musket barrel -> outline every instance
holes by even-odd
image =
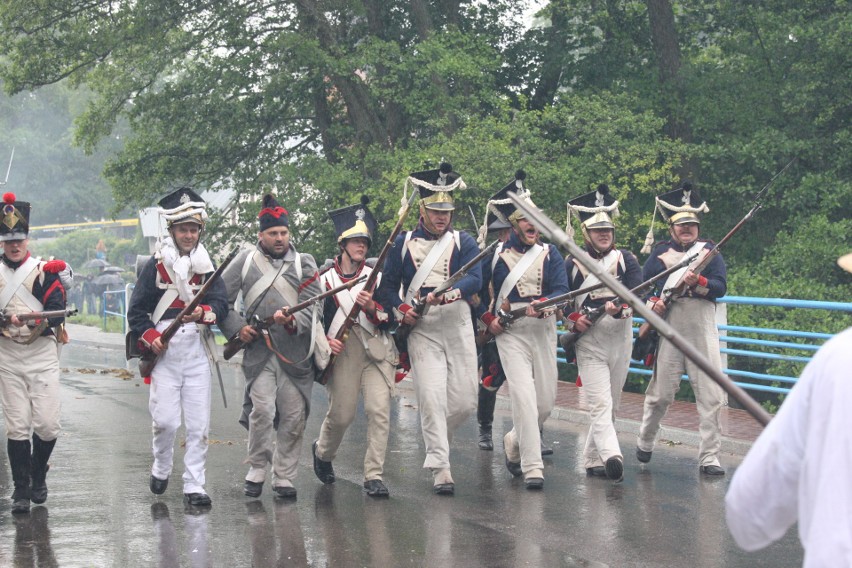
[[[708,359],[678,334],[674,328],[649,308],[639,299],[630,293],[629,289],[607,272],[599,267],[591,258],[584,258],[581,248],[549,218],[537,208],[518,198],[514,192],[508,192],[509,197],[541,231],[549,235],[551,240],[572,254],[592,273],[625,301],[664,337],[674,345],[689,359],[699,367],[736,400],[760,423],[765,426],[769,423],[771,416],[752,398],[711,363]]]

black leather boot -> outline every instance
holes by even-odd
[[[11,440],[10,438],[7,442],[7,450],[13,478],[14,490],[12,497],[12,508],[11,512],[14,514],[21,514],[30,512],[30,483],[31,461],[31,444],[29,440]]]
[[[543,438],[543,429],[540,429],[540,434],[541,442],[540,440],[541,448],[541,456],[547,456],[552,455],[554,452],[553,448],[545,445]]]
[[[493,451],[492,430],[492,423],[479,424],[479,440],[478,445],[481,450],[489,451]]]
[[[31,501],[36,504],[41,504],[46,501],[48,493],[46,482],[46,476],[49,469],[48,461],[55,445],[56,440],[44,441],[34,432],[32,440],[32,444],[31,475],[32,479],[31,492]]]

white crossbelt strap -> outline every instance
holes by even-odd
[[[668,276],[663,289],[673,288],[681,279],[687,270],[690,270],[695,264],[699,263],[703,258],[699,257],[693,263],[686,267],[683,267]],[[706,243],[702,241],[694,243],[692,247],[684,254],[685,258],[694,254],[698,254],[701,250],[705,248]]]
[[[30,256],[27,260],[22,263],[17,270],[13,270],[4,263],[0,263],[0,272],[5,283],[3,290],[0,293],[0,308],[5,309],[15,295],[33,311],[43,311],[43,304],[35,298],[30,291],[22,287],[23,283],[38,266],[39,262],[36,258]]]
[[[437,240],[412,279],[405,297],[405,302],[409,303],[417,291],[419,291],[428,276],[445,251],[453,242],[457,233],[456,231],[447,231]]]
[[[166,290],[155,308],[151,316],[151,321],[156,325],[162,318],[165,312],[178,297],[179,293],[173,284]],[[172,283],[174,282],[176,277],[172,269],[171,269],[163,263],[163,265]]]
[[[331,337],[335,337],[346,318],[351,311],[355,304],[355,298],[364,287],[364,281],[354,286],[348,290],[343,290],[334,295],[338,303],[338,308],[328,330],[327,335]],[[376,327],[366,316],[363,310],[359,313],[358,320],[358,324],[372,335],[376,335]],[[326,273],[326,278],[330,287],[335,288],[344,284],[342,280],[333,268]]]
[[[608,273],[614,264],[619,258],[621,254],[617,249],[613,249],[606,256],[601,259],[602,269],[603,271]],[[589,273],[583,281],[583,288],[598,284],[600,281],[594,273]],[[575,300],[575,305],[578,309],[582,307],[589,294],[588,293],[578,296]]]
[[[504,243],[500,242],[496,247],[492,259],[491,263],[491,267],[492,275],[496,265],[500,258],[499,256],[503,249]]]
[[[543,246],[539,244],[533,244],[526,252],[509,273],[503,283],[494,305],[499,308],[504,300],[510,293],[527,270],[544,250]]]
[[[257,250],[248,255],[242,271],[242,279],[244,280],[253,259],[262,275],[244,296],[244,305],[249,309],[262,293],[272,285],[285,299],[289,305],[295,305],[298,301],[298,293],[288,284],[284,278],[276,278],[279,274],[283,274],[288,270],[287,262],[280,271],[272,265],[266,257]],[[294,262],[298,280],[301,282],[302,270],[299,253],[296,253]]]

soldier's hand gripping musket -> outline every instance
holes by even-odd
[[[161,334],[160,339],[164,348],[167,347],[169,341],[177,332],[183,324],[185,317],[191,315],[200,304],[211,288],[213,284],[221,275],[224,270],[236,256],[240,249],[235,248],[228,255],[223,262],[215,271],[199,290],[193,298],[178,314],[172,322]],[[139,371],[140,375],[144,378],[149,378],[161,355],[157,354],[151,350],[144,353],[140,356]]]
[[[447,292],[459,281],[467,275],[473,267],[478,266],[483,258],[493,253],[500,241],[494,241],[484,249],[470,261],[463,266],[456,272],[432,291],[431,296],[437,300]],[[409,334],[416,323],[411,325],[405,324],[401,324],[394,333],[394,337],[400,352],[406,351],[405,347]],[[426,299],[412,299],[413,310],[417,317],[424,315],[428,311],[429,303]]]
[[[677,264],[660,273],[629,290],[631,294],[638,297],[653,286],[656,282],[680,269],[689,265],[697,258],[698,254],[693,254],[683,260]],[[560,338],[560,344],[567,353],[582,336],[584,332],[575,332],[564,333]],[[589,309],[585,308],[581,309],[580,313],[586,317],[592,325],[602,317],[606,312],[605,304],[596,308]],[[611,302],[617,305],[625,301],[617,295]],[[576,295],[582,294],[582,291],[578,291]]]
[[[317,303],[322,300],[339,292],[351,288],[367,279],[365,275],[341,285],[337,287],[314,296],[293,306],[285,306],[280,309],[286,315],[292,315]],[[239,334],[235,334],[225,345],[223,351],[223,359],[229,360],[250,343],[242,340]],[[262,319],[255,314],[251,319],[249,325],[258,335],[262,333],[275,323],[275,315]]]
[[[582,250],[555,223],[536,207],[531,206],[513,194],[509,194],[515,204],[524,211],[535,224],[556,243],[578,258],[592,273],[631,306],[636,313],[643,317],[662,335],[676,346],[685,356],[699,367],[736,400],[762,425],[767,425],[771,417],[762,407],[741,388],[734,383],[682,337],[663,319],[646,306],[641,300],[631,295],[628,289],[582,254]]]
[[[781,175],[795,162],[797,157],[789,162],[767,182],[755,197],[752,207],[740,221],[717,243],[698,262],[695,266],[685,272],[673,287],[663,290],[658,301],[662,306],[656,309],[665,317],[666,309],[674,299],[684,294],[690,287],[686,280],[692,275],[699,276],[716,256],[721,253],[721,249],[754,215],[762,206],[762,199],[769,188],[774,182]],[[640,326],[637,338],[645,341],[652,328],[647,322]]]
[[[78,312],[77,308],[69,308],[63,310],[41,311],[37,312],[17,313],[10,313],[5,310],[0,311],[0,328],[6,327],[12,324],[14,317],[20,322],[25,324],[28,322],[38,322],[41,320],[63,317],[75,316]]]
[[[382,249],[375,264],[375,268],[370,274],[364,287],[368,292],[373,292],[387,256],[392,247],[395,240],[402,230],[405,221],[418,194],[414,191],[400,211],[398,219],[392,231]],[[355,303],[335,336],[337,340],[344,344],[347,340],[351,329],[357,321],[362,309],[361,304]],[[316,382],[325,385],[331,376],[334,366],[336,355],[332,354],[328,363]]]

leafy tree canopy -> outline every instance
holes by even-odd
[[[799,161],[772,186],[763,210],[726,249],[733,293],[759,295],[772,290],[773,271],[782,271],[790,292],[848,301],[852,285],[840,275],[827,286],[806,287],[805,282],[827,275],[788,271],[803,255],[829,260],[851,249],[848,231],[833,231],[830,242],[819,227],[843,228],[851,202],[849,38],[852,16],[846,1],[827,0],[744,2],[649,0],[553,0],[543,5],[531,28],[519,24],[528,2],[440,0],[290,0],[84,2],[52,0],[32,3],[1,0],[0,5],[0,77],[11,94],[61,82],[84,87],[93,94],[77,119],[75,141],[90,153],[125,123],[131,133],[103,171],[119,203],[146,205],[177,184],[235,188],[244,224],[220,231],[229,240],[237,230],[250,235],[259,194],[273,190],[294,214],[299,247],[320,256],[334,251],[325,212],[369,194],[385,231],[392,225],[406,174],[447,158],[471,186],[464,197],[481,219],[484,199],[506,183],[518,167],[526,170],[536,203],[563,220],[565,200],[606,181],[624,204],[617,239],[637,251],[650,222],[654,196],[690,175],[712,208],[701,231],[718,239],[749,209],[753,195],[794,156]],[[767,279],[751,278],[756,266],[767,272]],[[463,207],[456,223],[469,223]]]

